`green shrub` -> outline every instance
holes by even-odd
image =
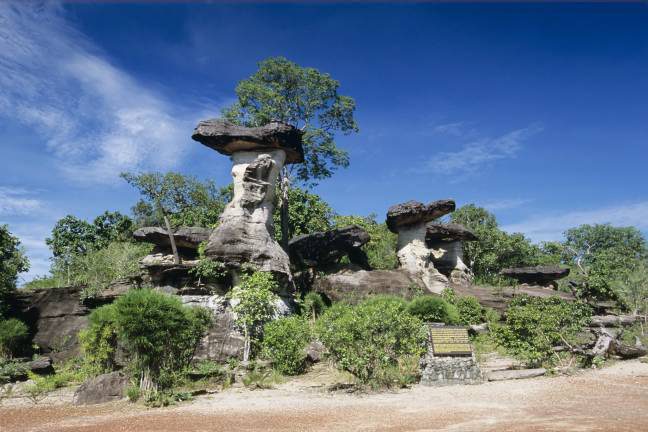
[[[458,324],[460,317],[457,308],[440,297],[430,296],[421,296],[413,299],[409,304],[407,308],[409,313],[414,316],[425,322],[440,322],[448,324]]]
[[[317,322],[317,334],[339,367],[355,376],[359,383],[373,387],[391,386],[396,385],[393,375],[388,373],[408,356],[420,357],[424,350],[427,333],[422,321],[408,313],[406,303],[401,299],[380,296],[365,301],[355,306],[336,304],[327,310]]]
[[[29,332],[28,328],[24,323],[17,319],[11,318],[13,319],[0,320],[0,358],[10,358],[24,352],[29,340]]]
[[[8,359],[4,360],[0,359],[0,386],[9,382],[13,382],[18,378],[27,376],[29,370],[24,362],[20,362]]]
[[[537,365],[551,360],[554,355],[553,346],[573,342],[578,334],[588,324],[591,317],[591,308],[583,303],[570,303],[555,296],[547,298],[530,297],[522,294],[511,301],[507,310],[505,324],[491,326],[494,338],[501,345],[513,356],[531,365]]]
[[[114,370],[115,364],[115,358],[117,347],[117,319],[115,307],[111,305],[107,305],[96,309],[89,315],[89,325],[87,329],[83,330],[79,333],[79,338],[84,360],[90,374],[100,374]]]
[[[321,315],[326,308],[326,304],[320,294],[316,292],[310,292],[304,296],[302,304],[302,313],[307,316],[314,321],[317,317]]]
[[[199,245],[198,252],[199,259],[197,265],[189,270],[189,273],[198,278],[198,283],[204,282],[217,281],[225,278],[227,274],[227,270],[225,266],[222,262],[215,261],[205,256],[205,250],[207,242],[203,242]]]
[[[131,385],[127,389],[126,393],[128,398],[130,402],[134,402],[133,403],[138,401],[141,395],[140,387]]]
[[[283,374],[290,375],[298,374],[304,370],[306,356],[305,349],[311,339],[311,333],[309,323],[299,316],[291,316],[271,321],[264,326],[263,347],[263,355],[271,360],[274,368]]]
[[[484,310],[476,297],[470,296],[456,298],[454,304],[458,310],[459,314],[459,322],[465,325],[478,324],[484,321]]]

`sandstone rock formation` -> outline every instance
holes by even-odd
[[[350,262],[366,270],[370,270],[367,256],[361,247],[370,241],[370,236],[363,228],[355,225],[328,231],[302,235],[294,238],[289,243],[289,254],[293,264],[304,267],[311,267],[324,268],[335,263],[342,257],[348,255]]]
[[[199,244],[208,240],[212,230],[211,228],[195,227],[180,227],[173,232],[175,242],[180,254],[188,255],[195,258]],[[171,251],[171,245],[167,230],[159,227],[144,227],[136,230],[133,234],[133,238],[138,241],[154,244],[157,251]]]
[[[428,290],[435,293],[439,293],[447,286],[448,278],[435,269],[432,258],[432,252],[425,243],[426,235],[426,223],[452,212],[455,208],[455,202],[451,200],[439,200],[426,205],[416,201],[411,201],[393,206],[388,209],[386,222],[389,229],[398,234],[397,254],[401,267],[422,280]]]
[[[125,397],[125,392],[130,380],[128,376],[122,372],[112,372],[92,378],[82,384],[74,393],[73,400],[73,405],[87,405],[104,403],[119,400]]]
[[[272,217],[274,205],[274,193],[278,176],[285,163],[298,163],[303,161],[303,153],[300,130],[282,123],[271,123],[263,127],[249,128],[235,125],[222,120],[207,120],[199,123],[192,136],[193,139],[225,155],[230,155],[233,162],[232,172],[234,187],[234,195],[221,216],[219,225],[211,235],[205,252],[208,257],[224,263],[228,268],[235,270],[245,263],[253,264],[258,270],[271,272],[285,279],[291,279],[288,255],[272,237],[273,224]]]
[[[426,225],[426,244],[432,251],[432,260],[436,269],[449,278],[452,283],[457,284],[468,284],[472,283],[473,277],[472,272],[468,266],[463,262],[463,241],[474,241],[478,239],[471,231],[459,224],[444,224],[431,222]]]
[[[524,284],[546,286],[555,286],[556,280],[566,277],[570,272],[569,268],[563,268],[556,266],[537,266],[533,267],[507,268],[500,272],[501,275],[515,279]]]

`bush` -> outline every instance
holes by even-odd
[[[407,308],[409,313],[424,322],[441,322],[447,324],[457,324],[460,319],[459,312],[456,307],[439,297],[431,296],[421,296],[413,299],[409,304]]]
[[[396,367],[409,356],[420,357],[424,350],[427,333],[422,321],[408,313],[406,303],[401,299],[380,296],[365,301],[355,306],[337,304],[327,310],[318,321],[316,328],[318,337],[328,349],[332,358],[336,361],[338,367],[354,375],[361,384],[373,387],[388,387],[399,384],[388,371]]]
[[[304,296],[302,304],[302,313],[306,316],[315,321],[317,317],[321,315],[327,306],[322,297],[319,293],[314,292],[310,292]]]
[[[27,376],[29,369],[25,363],[7,359],[5,360],[0,359],[0,387],[5,384],[11,382],[15,381],[20,378]]]
[[[117,347],[117,320],[115,308],[111,305],[107,305],[96,309],[89,315],[89,325],[87,329],[83,330],[79,333],[79,338],[81,345],[81,349],[87,369],[90,374],[100,374],[114,370],[115,364],[115,358]]]
[[[494,338],[501,345],[513,356],[531,365],[537,365],[550,360],[554,354],[553,347],[567,343],[573,343],[576,337],[588,323],[591,317],[591,308],[583,303],[571,303],[554,296],[547,298],[530,297],[526,295],[521,295],[512,300],[507,311],[504,325],[491,326]]]
[[[0,358],[11,358],[24,352],[29,340],[29,331],[27,326],[21,321],[14,318],[0,321]]]
[[[465,325],[478,324],[484,321],[484,310],[476,297],[470,296],[459,297],[455,300],[454,304],[458,310],[459,314],[459,322]]]
[[[308,322],[298,316],[291,316],[271,321],[264,326],[263,347],[263,355],[271,360],[274,368],[283,374],[290,375],[295,375],[303,371],[306,365],[305,360],[306,358],[305,349],[311,339],[311,332]]]

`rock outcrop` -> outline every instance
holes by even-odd
[[[128,376],[122,372],[112,372],[92,378],[82,384],[74,393],[73,400],[73,405],[88,405],[104,403],[123,399],[129,382]]]
[[[287,280],[291,280],[289,257],[272,236],[273,224],[274,194],[278,176],[285,163],[298,163],[303,161],[303,153],[300,130],[282,123],[271,123],[263,127],[249,128],[239,126],[220,120],[207,120],[199,123],[192,136],[193,139],[225,155],[230,155],[233,163],[232,172],[234,188],[233,199],[227,206],[220,218],[220,223],[211,235],[205,252],[208,257],[223,263],[229,268],[235,271],[244,263],[249,263],[255,266],[258,270],[271,272]]]
[[[477,241],[476,235],[463,226],[458,224],[444,224],[431,222],[426,225],[426,234],[425,238],[426,244],[432,251],[432,260],[436,269],[449,278],[450,281],[455,284],[470,284],[473,280],[473,275],[471,269],[463,262],[463,241]]]
[[[180,254],[184,253],[195,257],[199,244],[208,240],[212,230],[211,228],[195,227],[181,227],[173,231],[175,242]],[[171,248],[170,239],[167,230],[160,227],[144,227],[136,230],[133,234],[133,238],[138,241],[154,244],[157,250],[170,252]]]
[[[447,286],[449,280],[434,267],[431,249],[426,246],[426,224],[455,210],[455,202],[451,200],[439,200],[426,205],[416,201],[411,201],[393,206],[388,209],[386,222],[389,229],[398,234],[397,254],[402,269],[406,270],[416,277],[422,279],[424,285],[430,292],[439,293]]]
[[[501,275],[512,278],[523,284],[545,286],[555,286],[557,280],[568,276],[570,271],[569,268],[563,268],[556,266],[537,266],[533,267],[507,268],[500,272]]]
[[[342,257],[346,255],[352,263],[366,270],[370,270],[367,256],[361,247],[370,241],[370,236],[363,228],[355,225],[328,231],[302,235],[294,238],[289,243],[289,253],[292,263],[300,267],[325,268],[334,264]]]

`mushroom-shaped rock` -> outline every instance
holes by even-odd
[[[506,268],[499,272],[501,275],[515,279],[521,283],[530,285],[551,286],[555,286],[555,281],[569,275],[570,269],[556,266],[532,266],[530,267]]]
[[[199,122],[192,135],[193,139],[225,155],[230,156],[238,152],[249,151],[262,151],[269,152],[275,150],[282,150],[286,153],[285,164],[300,163],[304,161],[304,156],[302,144],[302,138],[303,132],[293,126],[279,122],[272,122],[266,125],[258,127],[245,127],[220,119],[211,119]]]
[[[181,227],[173,231],[174,239],[177,246],[179,249],[197,250],[200,243],[207,241],[212,231],[212,228],[194,227]],[[138,241],[151,243],[164,250],[171,250],[170,239],[167,230],[159,227],[144,227],[136,230],[133,234],[133,238]]]
[[[473,276],[471,271],[463,261],[463,241],[474,241],[478,239],[473,232],[459,224],[446,224],[430,222],[426,226],[426,244],[432,251],[432,260],[436,269],[446,276],[455,284],[468,284],[472,282]]]
[[[213,231],[205,250],[206,256],[223,263],[229,268],[236,271],[241,265],[249,263],[261,271],[271,272],[284,279],[292,280],[288,255],[274,239],[271,234],[273,227],[274,194],[278,176],[285,163],[298,163],[303,161],[302,134],[297,128],[281,123],[271,123],[265,126],[251,128],[240,126],[221,120],[207,120],[199,123],[194,132],[192,138],[223,154],[230,155],[232,160],[233,198],[221,215],[218,227]]]
[[[347,227],[334,229],[326,232],[316,232],[299,236],[292,239],[289,244],[289,254],[292,262],[300,266],[309,267],[324,267],[333,263],[346,254],[352,263],[369,270],[368,258],[361,247],[370,241],[370,236],[364,229],[356,225],[352,225]]]
[[[411,201],[390,207],[387,214],[387,226],[393,232],[398,233],[397,255],[402,268],[422,279],[428,290],[432,292],[439,293],[446,287],[448,282],[447,278],[436,269],[432,261],[432,251],[425,245],[426,229],[426,223],[454,211],[456,203],[452,200],[439,200],[426,205],[416,201]]]

